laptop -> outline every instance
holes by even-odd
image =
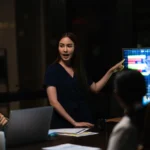
[[[48,131],[50,127],[51,119],[52,117],[53,107],[49,106],[44,106],[46,107],[41,107],[25,109],[15,110],[10,111],[9,122],[8,122],[5,134],[6,134],[6,146],[9,147],[26,144],[42,141],[48,140]]]

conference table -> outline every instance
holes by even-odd
[[[103,150],[105,150],[105,133],[104,131],[100,131],[100,132],[97,133],[99,134],[86,136],[82,137],[77,137],[63,136],[59,136],[53,137],[46,141],[42,142],[28,144],[20,146],[9,148],[5,149],[8,150],[40,150],[44,147],[48,147],[62,144],[68,143],[80,145],[94,147],[98,147],[102,149]],[[96,130],[94,129],[93,131],[95,132]]]

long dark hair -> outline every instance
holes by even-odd
[[[63,38],[67,37],[72,41],[73,41],[75,47],[73,56],[71,60],[71,66],[73,67],[75,75],[76,75],[79,85],[83,88],[87,90],[89,90],[88,82],[87,79],[87,75],[84,64],[83,58],[82,54],[83,55],[80,49],[79,48],[76,35],[70,32],[66,32],[68,33],[64,33],[59,39],[58,43],[57,48],[59,47],[59,41]],[[57,49],[57,60],[56,58],[55,63],[58,63],[60,60],[61,59],[59,54]]]

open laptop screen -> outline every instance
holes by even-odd
[[[53,111],[53,107],[49,106],[45,106],[41,107],[29,108],[25,109],[13,110],[10,111],[10,116],[8,124],[5,132],[6,134],[6,143],[7,147],[11,147],[21,145],[26,144],[43,141],[48,139],[48,131],[50,127],[51,120]]]
[[[127,49],[128,48],[124,49],[123,50],[123,57],[125,60],[124,64],[125,68],[134,69],[138,70],[139,71],[145,76],[147,87],[147,93],[143,98],[143,105],[145,105],[149,103],[150,101],[150,48],[131,48]]]

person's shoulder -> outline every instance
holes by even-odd
[[[54,64],[50,64],[47,68],[47,71],[50,72],[56,72],[57,71],[59,67],[58,63],[52,63]]]
[[[115,126],[110,136],[110,137],[107,150],[128,150],[135,149],[135,148],[137,145],[137,134],[136,127],[134,127],[132,123],[129,121],[131,121],[130,118],[125,116],[126,117],[123,117],[121,121]]]
[[[58,67],[58,63],[55,63],[48,65],[48,69],[56,69]]]
[[[113,132],[114,133],[116,133],[120,131],[124,131],[125,132],[131,130],[136,131],[136,128],[129,117],[128,116],[124,116],[118,124],[114,127]]]

